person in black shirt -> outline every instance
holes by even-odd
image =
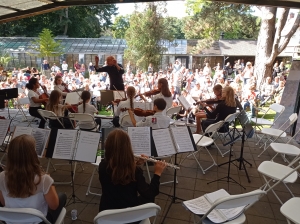
[[[153,176],[150,184],[146,183],[145,179],[143,175],[143,170],[138,166],[143,164],[144,160],[135,161],[130,139],[127,133],[120,129],[116,129],[109,134],[105,142],[105,159],[103,159],[99,165],[99,179],[102,186],[102,194],[100,202],[100,211],[111,209],[119,209],[136,206],[146,203],[154,202],[155,196],[159,194],[160,176],[166,166],[165,162],[161,161],[155,162],[154,172],[154,176]]]
[[[124,70],[121,64],[118,64],[116,60],[113,56],[110,56],[106,58],[106,66],[99,68],[99,58],[97,55],[95,58],[96,65],[95,63],[95,67],[94,65],[96,72],[104,72],[108,73],[110,80],[110,90],[123,90],[124,92],[124,84],[122,76],[124,74]]]

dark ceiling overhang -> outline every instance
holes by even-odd
[[[87,5],[109,4],[122,3],[152,2],[156,0],[16,0],[0,0],[0,23],[3,23],[24,18],[49,12],[62,9],[70,6]],[[279,6],[283,7],[300,8],[300,0],[211,0],[214,1],[219,1],[231,3],[235,3],[256,5]],[[175,0],[178,1],[184,1],[182,0]],[[166,0],[160,0],[163,1],[168,1]]]

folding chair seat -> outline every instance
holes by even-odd
[[[131,207],[123,209],[115,209],[102,211],[99,213],[97,215],[94,219],[94,224],[102,224],[106,223],[113,224],[121,224],[135,222],[142,220],[139,224],[150,224],[150,222],[149,218],[151,217],[155,217],[154,221],[151,223],[155,224],[157,215],[158,215],[161,209],[159,206],[153,203],[148,203],[139,206]]]
[[[206,129],[204,134],[203,135],[197,134],[193,134],[193,138],[196,145],[200,147],[200,149],[187,155],[187,157],[192,156],[193,156],[203,173],[204,174],[209,169],[214,166],[217,166],[216,162],[207,148],[207,146],[208,146],[215,143],[213,138],[205,136],[208,135],[210,134],[208,133],[212,133],[211,137],[212,136],[213,136],[215,132],[217,132],[224,123],[224,121],[219,121],[219,122],[209,125]],[[207,152],[211,158],[213,163],[208,167],[204,169],[201,165],[199,161],[196,156],[197,153],[201,154],[200,153],[201,148],[204,148]]]
[[[31,208],[12,208],[0,207],[0,220],[4,221],[8,223],[40,223],[42,222],[46,224],[50,224],[50,222],[49,222],[41,211]],[[63,224],[66,213],[66,209],[64,208],[63,208],[59,215],[59,216],[56,221],[55,224]]]
[[[97,156],[96,162],[95,163],[91,163],[94,167],[89,183],[88,188],[86,194],[87,195],[91,194],[94,195],[101,196],[101,194],[94,193],[90,191],[90,189],[94,176],[95,172],[98,168],[101,161],[101,156]]]
[[[291,221],[294,223],[300,223],[300,215],[299,211],[300,203],[300,199],[299,197],[296,197],[292,198],[287,201],[281,206],[280,211],[286,218],[288,223],[291,224],[290,220]]]
[[[264,179],[266,183],[261,187],[261,189],[269,191],[271,190],[280,203],[283,204],[282,202],[273,189],[277,184],[281,183],[285,184],[284,185],[292,196],[293,197],[295,196],[294,195],[287,185],[287,183],[295,183],[298,177],[297,169],[300,168],[300,164],[296,167],[292,168],[292,166],[300,160],[299,156],[297,159],[292,162],[287,166],[277,163],[270,161],[265,161],[260,164],[258,168],[258,172],[262,174]],[[270,184],[273,179],[276,183],[271,186]]]
[[[256,145],[258,145],[261,140],[262,140],[264,136],[267,136],[267,140],[260,146],[260,148],[264,146],[264,148],[262,152],[258,155],[258,157],[269,148],[270,144],[267,145],[268,142],[274,142],[281,137],[286,137],[287,135],[286,133],[287,129],[291,127],[297,120],[297,114],[295,113],[293,113],[289,118],[279,129],[271,128],[262,128],[261,133],[263,134],[262,138],[258,141]]]

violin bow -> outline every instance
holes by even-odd
[[[118,91],[114,85],[113,86],[114,88],[118,93],[120,97],[120,99],[123,99],[122,95],[120,94],[119,89]]]

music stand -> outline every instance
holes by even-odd
[[[0,109],[4,109],[5,107],[5,96],[4,95],[0,95]]]
[[[102,105],[106,105],[111,104],[112,101],[114,101],[114,95],[112,90],[100,90],[101,102]]]
[[[6,89],[0,90],[0,96],[3,96],[0,99],[1,102],[5,100],[5,99],[9,101],[9,100],[14,98],[18,98],[18,88],[13,88],[9,89]],[[8,119],[13,119],[10,114],[9,108],[9,104],[7,105],[8,111]],[[3,98],[4,96],[4,100],[2,100]],[[4,107],[6,106],[2,107],[2,108],[6,108]]]

